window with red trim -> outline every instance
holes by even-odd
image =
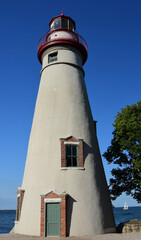
[[[60,139],[61,143],[61,167],[66,167],[64,168],[70,167],[68,168],[75,167],[82,167],[84,166],[83,161],[83,141],[82,139],[78,139],[72,136],[71,136],[67,138],[62,138]]]

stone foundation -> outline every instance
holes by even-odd
[[[132,220],[128,221],[130,222],[120,223],[117,228],[117,232],[124,233],[137,232],[141,232],[141,221],[138,220],[138,219],[134,219]]]

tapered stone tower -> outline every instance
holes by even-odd
[[[30,137],[22,187],[17,189],[17,209],[15,225],[15,233],[42,236],[81,236],[101,234],[115,231],[115,227],[113,214],[101,158],[96,135],[96,123],[93,119],[85,86],[83,65],[87,59],[87,46],[85,40],[75,32],[75,22],[69,17],[62,14],[50,20],[50,32],[41,38],[38,47],[38,59],[42,65],[40,85],[36,105]]]

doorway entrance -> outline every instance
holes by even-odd
[[[60,203],[46,203],[45,212],[45,234],[46,238],[48,236],[60,236]]]
[[[45,194],[46,195],[41,195],[41,208],[40,231],[40,235],[41,237],[54,236],[66,237],[66,201],[67,195],[66,193],[62,193],[60,194],[52,191]]]

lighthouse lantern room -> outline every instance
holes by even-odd
[[[87,45],[85,41],[79,34],[75,32],[75,22],[69,17],[62,14],[50,20],[49,26],[51,30],[41,38],[38,45],[38,58],[42,66],[40,83],[29,141],[26,161],[24,175],[22,185],[17,191],[17,209],[15,225],[14,229],[15,233],[44,237],[53,236],[59,236],[63,237],[70,236],[90,236],[115,231],[115,226],[111,203],[98,144],[96,130],[96,121],[93,120],[84,79],[84,73],[83,66],[87,59]]]
[[[70,17],[66,16],[63,14],[53,18],[50,22],[49,25],[50,29],[49,33],[48,33],[41,38],[38,44],[38,58],[41,63],[41,56],[43,51],[53,45],[64,44],[64,45],[68,44],[75,47],[76,48],[81,51],[81,53],[83,57],[83,64],[86,62],[87,58],[87,46],[86,42],[79,34],[75,32],[75,23]]]

